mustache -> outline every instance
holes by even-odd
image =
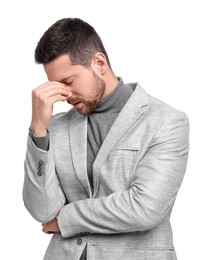
[[[73,105],[76,103],[84,101],[82,98],[75,96],[72,95],[72,96],[67,99],[67,102]]]

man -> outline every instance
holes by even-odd
[[[185,172],[188,154],[188,120],[185,114],[147,94],[138,83],[124,84],[121,78],[114,76],[108,57],[100,38],[90,25],[79,19],[64,18],[58,21],[49,28],[40,39],[35,51],[35,61],[43,65],[49,81],[34,89],[32,93],[32,116],[25,163],[25,179],[23,189],[24,203],[31,215],[42,224],[44,232],[54,234],[43,259],[121,259],[126,260],[143,259],[147,260],[176,259],[170,222],[170,215]],[[67,112],[53,115],[53,105],[57,102],[65,100],[74,107]]]

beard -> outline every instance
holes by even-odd
[[[68,102],[74,104],[75,109],[81,114],[83,115],[87,115],[91,113],[101,102],[103,98],[106,89],[106,85],[104,81],[98,76],[96,74],[94,71],[92,71],[93,75],[92,89],[88,96],[84,98],[76,96],[74,101],[72,102]],[[76,101],[77,99],[79,104],[75,105],[75,99]]]

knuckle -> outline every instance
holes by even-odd
[[[38,91],[39,90],[34,90],[33,89],[32,94],[35,98],[38,98],[40,95]]]
[[[37,95],[37,90],[35,89],[32,90],[32,95],[35,96]]]
[[[38,95],[37,98],[39,102],[41,105],[45,105],[47,102],[47,98],[44,98],[42,95]]]

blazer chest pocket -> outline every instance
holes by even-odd
[[[122,166],[121,164],[131,167],[133,167],[134,163],[138,160],[138,156],[140,149],[140,147],[136,145],[130,145],[124,144],[124,145],[116,147],[117,148],[113,149],[110,155],[110,159],[115,162],[121,166]]]
[[[113,149],[108,158],[107,163],[114,166],[113,168],[118,171],[126,175],[130,175],[130,169],[133,173],[133,171],[139,159],[140,145],[136,143],[129,143],[125,142],[122,144],[118,145]]]
[[[138,151],[140,150],[140,146],[135,144],[130,144],[132,145],[128,144],[125,143],[124,145],[121,145],[114,148],[113,151],[119,151],[117,150],[128,151]]]
[[[136,159],[137,156],[141,148],[141,145],[139,141],[139,137],[135,135],[133,135],[132,138],[127,139],[123,139],[119,141],[113,149],[112,151],[113,155],[118,157],[118,159],[127,159],[132,160]],[[130,162],[131,164],[131,161]]]
[[[123,142],[117,143],[108,156],[102,168],[100,176],[100,181],[101,185],[100,190],[104,190],[107,195],[115,191],[122,190],[129,190],[131,177],[135,172],[139,159],[140,147],[140,143],[128,142],[126,140]]]
[[[126,140],[122,140],[113,148],[113,152],[116,151],[128,151],[126,152],[130,151],[131,153],[131,151],[135,152],[140,150],[141,149],[141,145],[140,144],[139,139],[133,138],[132,139]],[[136,141],[137,140],[139,141]]]

